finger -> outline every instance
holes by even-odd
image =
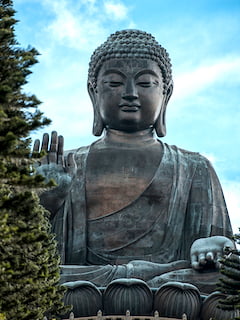
[[[33,148],[33,152],[39,152],[40,144],[40,140],[38,139],[37,138],[34,142]]]
[[[49,137],[48,133],[44,133],[43,136],[41,148],[41,151],[45,151],[47,153],[48,151]],[[41,164],[48,164],[48,159],[47,155],[45,156],[41,159]]]
[[[199,260],[199,264],[204,265],[206,264],[206,257],[205,253],[200,253],[198,259]]]
[[[57,158],[57,163],[61,165],[63,165],[64,164],[63,149],[64,144],[64,140],[63,136],[60,135],[58,138],[58,143]]]
[[[50,163],[55,163],[57,162],[57,158],[58,142],[58,136],[56,131],[53,131],[51,135],[51,140],[49,152],[48,156],[49,162]]]
[[[45,151],[48,152],[49,137],[48,133],[44,133],[43,136],[42,142],[41,151]]]
[[[221,264],[222,254],[221,252],[217,252],[216,254],[216,258],[215,265],[216,269],[220,269],[221,268]]]
[[[206,255],[206,260],[209,261],[214,261],[214,257],[213,252],[208,252]]]
[[[197,269],[199,269],[199,265],[198,261],[197,256],[196,254],[192,254],[191,257],[191,262],[192,268]]]
[[[56,131],[53,131],[51,134],[51,139],[50,148],[50,152],[57,152],[58,146],[58,136]]]
[[[222,254],[222,253],[218,251],[216,254],[216,261],[220,261],[221,260],[223,255]]]

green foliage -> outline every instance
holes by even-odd
[[[47,212],[40,204],[36,191],[47,187],[42,176],[33,174],[33,162],[30,149],[31,141],[29,136],[32,131],[51,123],[38,109],[40,102],[35,95],[28,95],[23,92],[23,87],[27,82],[27,77],[31,72],[29,68],[37,62],[36,57],[39,53],[33,48],[23,49],[19,47],[14,34],[14,26],[17,22],[14,18],[13,2],[9,0],[0,0],[0,235],[0,317],[7,320],[19,320],[24,319],[34,320],[43,319],[44,314],[52,315],[66,311],[63,306],[62,299],[64,289],[58,284],[60,276],[59,267],[59,259],[54,238],[50,231]]]
[[[233,249],[226,248],[225,256],[221,260],[221,268],[220,270],[223,275],[220,279],[218,285],[219,290],[226,295],[225,299],[220,300],[219,304],[219,308],[223,310],[235,310],[236,314],[239,313],[240,307],[240,251],[236,249],[232,250]],[[238,245],[239,243],[240,237],[239,233],[233,237]],[[240,317],[236,316],[235,319],[240,319]]]
[[[26,191],[9,196],[3,189],[1,193],[1,198],[4,199],[0,207],[2,224],[1,222],[0,230],[2,237],[0,244],[1,259],[0,264],[1,308],[6,315],[6,319],[42,319],[45,311],[54,312],[62,308],[61,301],[63,289],[58,286],[59,276],[58,259],[55,242],[49,231],[49,227],[46,217],[46,213],[40,205],[36,194]]]

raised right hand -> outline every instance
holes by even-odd
[[[40,140],[37,139],[34,144],[33,152],[45,151],[47,154],[38,162],[39,166],[36,167],[36,172],[44,176],[47,182],[52,178],[57,183],[57,187],[46,192],[47,197],[48,199],[50,195],[50,200],[54,201],[57,200],[56,198],[62,199],[69,191],[73,177],[76,173],[77,168],[73,153],[69,153],[65,160],[63,153],[64,140],[63,136],[58,136],[57,132],[53,131],[51,135],[51,140],[49,144],[49,135],[46,133],[44,133],[40,150]]]

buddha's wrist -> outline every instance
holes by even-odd
[[[126,277],[129,278],[133,278],[134,276],[134,266],[130,261],[126,266]]]

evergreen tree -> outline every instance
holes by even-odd
[[[14,26],[17,22],[14,18],[13,2],[9,0],[0,0],[0,235],[0,319],[15,320],[27,319],[32,320],[43,319],[44,314],[48,311],[48,316],[60,312],[64,309],[62,303],[63,289],[59,284],[59,259],[57,253],[55,240],[51,233],[46,211],[39,203],[39,199],[36,192],[41,188],[46,187],[42,176],[33,174],[33,162],[30,148],[31,140],[29,136],[32,131],[51,123],[38,109],[40,102],[35,95],[28,95],[23,92],[23,85],[27,83],[27,77],[32,72],[28,69],[37,62],[36,57],[38,53],[34,48],[22,49],[15,40]]]
[[[240,307],[240,251],[236,249],[232,249],[226,248],[225,256],[221,260],[221,268],[220,270],[224,277],[220,278],[218,285],[220,291],[226,295],[225,299],[220,300],[219,304],[219,308],[223,310],[235,310],[235,319],[240,319],[240,313],[239,315]],[[238,234],[233,237],[237,244],[240,244],[240,234]]]

